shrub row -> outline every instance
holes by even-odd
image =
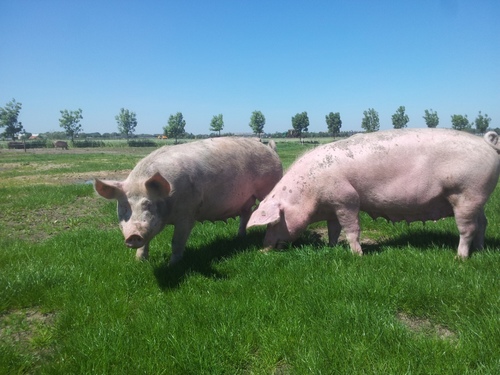
[[[47,141],[45,140],[37,140],[33,141],[26,141],[25,143],[21,141],[12,141],[7,143],[7,148],[12,149],[22,149],[27,148],[25,149],[39,148],[43,148],[47,147]]]
[[[157,147],[158,145],[155,141],[149,140],[129,140],[128,142],[128,146],[131,147]]]
[[[85,140],[81,141],[74,141],[72,144],[73,147],[78,148],[89,148],[106,147],[106,145],[104,141],[96,140]]]

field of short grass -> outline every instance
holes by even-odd
[[[498,267],[500,263],[500,189],[495,190],[485,211],[489,220],[485,249],[464,262],[455,259],[458,234],[452,218],[435,222],[394,225],[362,215],[362,244],[367,254],[362,257],[353,256],[344,242],[333,248],[325,246],[325,223],[313,224],[298,242],[281,251],[260,253],[264,229],[252,230],[244,240],[236,237],[238,221],[197,224],[190,237],[184,259],[176,266],[168,267],[172,228],[167,228],[151,242],[149,262],[135,262],[134,251],[125,248],[117,222],[115,204],[96,196],[90,183],[93,177],[123,178],[150,149],[109,148],[104,149],[50,150],[0,150],[0,374],[36,373],[61,374],[321,374],[344,373],[417,374],[500,374],[500,295]],[[286,167],[309,147],[290,142],[277,144]]]

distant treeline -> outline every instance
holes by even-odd
[[[115,132],[111,133],[103,133],[96,132],[92,133],[79,133],[74,139],[79,140],[99,139],[105,140],[120,140],[127,139],[123,134]],[[302,133],[302,138],[315,138],[338,137],[347,137],[362,131],[342,131],[334,135],[333,133],[321,132],[306,132]],[[265,133],[260,136],[263,138],[296,138],[298,137],[290,130],[285,132]],[[46,132],[38,135],[39,138],[53,140],[58,139],[69,139],[65,132]],[[202,139],[218,137],[218,133],[202,134],[185,133],[178,138],[189,139]],[[161,134],[135,134],[129,137],[130,140],[143,139],[157,139],[163,135]],[[234,136],[257,137],[257,135],[250,133],[223,133],[222,136]]]
[[[70,147],[77,148],[120,147],[159,147],[168,144],[174,144],[174,139],[163,139],[157,135],[149,134],[140,134],[132,136],[128,139],[119,133],[82,133],[78,135],[72,143],[64,132],[49,132],[40,134],[35,139],[12,141],[4,139],[0,142],[0,148],[24,149],[39,148],[53,148],[53,141],[58,140],[66,140]],[[322,138],[344,138],[349,137],[362,131],[342,131],[334,135],[326,132],[310,132],[302,133],[300,141],[304,143],[315,143],[313,139]],[[261,139],[298,139],[297,135],[291,129],[287,132],[266,133],[261,135]],[[192,133],[186,133],[178,139],[188,140],[212,138],[218,137],[218,133],[193,135]],[[254,134],[248,133],[244,134],[225,133],[220,136],[235,136],[258,137]],[[468,130],[468,132],[475,133],[474,129]],[[495,129],[495,131],[500,134],[500,129]]]

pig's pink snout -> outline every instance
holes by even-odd
[[[126,246],[130,248],[139,248],[144,246],[145,245],[145,241],[143,237],[139,235],[135,234],[130,236],[125,240],[125,242]]]

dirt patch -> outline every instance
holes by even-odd
[[[273,375],[287,375],[292,374],[292,366],[287,363],[283,361],[278,363],[273,373]]]
[[[33,308],[9,311],[0,315],[0,341],[14,348],[18,352],[22,354],[28,354],[34,357],[35,361],[34,366],[38,362],[52,355],[53,353],[53,335],[56,316],[55,312],[41,312]]]
[[[321,241],[327,243],[328,243],[328,229],[325,227],[318,227],[320,228],[309,229],[309,231]],[[377,241],[371,238],[363,237],[360,240],[360,244],[363,245],[376,245]],[[343,242],[347,243],[346,235],[345,235],[344,231],[342,231],[339,237],[338,242],[339,243]]]
[[[11,179],[17,182],[14,183],[17,185],[27,184],[32,185],[36,184],[55,185],[81,183],[85,183],[92,184],[95,178],[109,180],[124,180],[130,172],[130,170],[122,170],[118,171],[102,171],[78,173],[62,173],[55,175],[42,175],[20,176]]]
[[[55,319],[55,312],[43,313],[34,309],[26,309],[9,311],[0,315],[0,339],[9,342],[26,344],[33,340],[36,333],[39,329],[44,327],[47,328],[53,326]]]
[[[158,148],[156,147],[110,147],[88,148],[73,147],[70,145],[68,150],[59,149],[51,148],[35,148],[26,150],[26,154],[82,154],[95,153],[97,152],[103,154],[121,154],[125,152],[140,155],[149,153]],[[13,154],[25,154],[25,151],[20,149],[10,149],[0,148],[0,153]]]
[[[104,205],[109,204],[106,200],[96,196],[77,197],[71,204],[31,210],[13,211],[4,214],[2,221],[5,228],[1,228],[0,233],[4,232],[17,239],[32,242],[37,242],[45,240],[65,231],[77,228],[81,225],[91,226],[99,225],[99,228],[106,229],[106,225],[101,220],[97,225],[95,218],[101,216]],[[110,229],[115,229],[118,225],[115,223],[108,225]]]
[[[418,333],[431,336],[436,336],[441,339],[453,341],[457,339],[457,334],[445,327],[439,324],[435,324],[428,319],[411,316],[405,313],[401,312],[397,314],[397,319],[412,332]]]

